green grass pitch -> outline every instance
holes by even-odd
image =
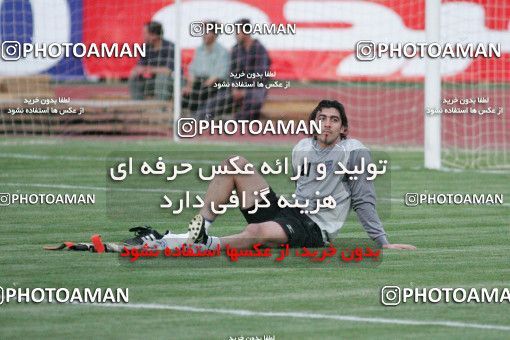
[[[510,287],[510,214],[508,205],[485,206],[426,205],[406,208],[402,200],[406,192],[502,193],[507,202],[510,196],[510,175],[506,173],[487,173],[474,171],[444,172],[423,170],[422,152],[386,151],[391,157],[391,212],[382,217],[390,242],[415,244],[418,251],[385,251],[382,264],[375,268],[280,268],[273,266],[250,268],[217,267],[177,268],[171,266],[133,267],[120,263],[117,255],[43,251],[43,245],[57,243],[64,240],[87,241],[92,233],[100,233],[106,241],[118,241],[126,237],[129,226],[146,223],[160,230],[184,231],[192,211],[176,216],[114,216],[108,212],[106,170],[109,157],[119,151],[174,153],[211,161],[223,152],[226,156],[248,150],[260,162],[268,151],[290,153],[291,146],[203,144],[175,144],[163,141],[135,141],[31,139],[0,139],[0,193],[96,193],[96,204],[87,206],[18,206],[0,207],[0,287],[78,287],[129,288],[129,305],[156,304],[169,308],[114,308],[95,305],[41,304],[10,303],[0,306],[0,329],[2,338],[100,338],[226,339],[230,337],[274,335],[276,339],[403,338],[422,339],[509,338],[510,330],[468,328],[471,324],[510,326],[510,304],[407,303],[396,307],[386,307],[380,304],[380,288],[386,285],[409,287]],[[245,222],[238,211],[217,219],[213,232],[220,236],[241,230]],[[354,217],[342,229],[341,237],[366,237],[365,233]],[[406,320],[425,322],[458,322],[457,326],[441,324],[405,325]],[[205,184],[189,189],[205,191]],[[372,322],[379,318],[390,320],[386,323]],[[279,189],[283,183],[270,183]],[[335,318],[349,315],[354,319]],[[243,314],[239,310],[254,312]]]

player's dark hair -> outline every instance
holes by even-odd
[[[315,121],[317,114],[326,108],[332,108],[336,109],[339,113],[340,118],[342,126],[346,129],[345,133],[340,134],[341,139],[346,139],[347,137],[348,122],[344,107],[341,103],[335,100],[321,100],[315,109],[311,113],[309,117],[309,121]],[[316,137],[314,135],[314,140]]]
[[[236,24],[240,24],[238,25],[242,26],[241,32],[251,32],[252,30],[251,23],[250,19],[246,18],[243,18],[236,21]]]
[[[154,21],[152,21],[145,24],[145,25],[147,28],[149,33],[157,35],[158,37],[162,37],[163,35],[163,28],[161,23]]]

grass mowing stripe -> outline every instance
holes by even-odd
[[[246,310],[228,309],[219,309],[201,308],[185,306],[154,304],[86,304],[92,306],[111,308],[122,308],[160,310],[170,310],[186,312],[220,314],[224,314],[245,317],[249,316],[272,317],[305,318],[303,319],[327,319],[339,321],[346,321],[372,323],[380,323],[400,325],[419,326],[436,326],[479,329],[494,330],[510,331],[510,326],[501,325],[466,323],[453,321],[426,321],[399,319],[381,318],[374,318],[344,315],[336,315],[320,314],[305,312],[263,312]]]
[[[163,189],[155,189],[133,188],[109,188],[105,187],[85,186],[78,185],[56,184],[30,183],[1,183],[1,185],[8,186],[38,187],[41,188],[67,189],[76,190],[85,190],[102,191],[106,191],[145,192],[152,192],[159,193],[163,191],[166,192],[181,193],[185,190]],[[205,193],[205,191],[198,191],[186,190],[192,193]]]
[[[118,188],[116,189],[102,187],[88,186],[82,186],[62,184],[54,184],[32,183],[1,183],[2,185],[9,186],[39,187],[44,188],[67,189],[81,189],[85,190],[108,191],[115,191],[138,192],[160,192],[163,190],[157,189]],[[402,203],[404,202],[404,198],[380,198],[379,201],[388,201]],[[167,192],[182,193],[184,190],[174,190],[166,189],[163,191]],[[186,190],[192,193],[205,193],[205,191],[194,191]],[[502,206],[510,206],[510,203],[503,203]]]

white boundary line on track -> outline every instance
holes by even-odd
[[[0,145],[7,146],[15,146],[34,145],[52,145],[61,144],[59,141],[55,140],[27,140],[23,141],[3,140],[5,141],[0,141]]]
[[[30,154],[10,153],[0,153],[0,158],[26,159],[31,160],[53,160],[76,161],[125,161],[125,158],[117,157],[93,157],[71,156],[50,156]],[[207,160],[199,160],[201,159],[193,160],[190,159],[186,160],[172,159],[171,162],[173,163],[177,162],[179,163],[188,162],[202,164],[213,164],[215,165],[219,163],[219,161]],[[166,161],[165,163],[170,163],[170,161]]]
[[[400,325],[419,326],[437,326],[459,328],[466,328],[490,330],[510,331],[510,326],[500,325],[484,324],[468,323],[453,321],[426,321],[403,319],[380,318],[370,317],[362,317],[347,315],[321,314],[305,312],[266,312],[232,309],[223,309],[201,308],[186,306],[158,304],[130,304],[87,304],[87,306],[114,308],[141,309],[158,310],[169,310],[187,312],[218,314],[222,314],[245,317],[249,316],[270,317],[280,317],[310,319],[317,319],[341,321],[346,321]]]

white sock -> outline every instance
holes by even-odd
[[[182,238],[188,238],[189,232],[185,232],[184,234],[173,234],[172,233],[173,237]]]
[[[219,244],[221,248],[220,242],[220,238],[215,236],[208,236],[208,238],[205,246],[206,246],[207,249],[214,250],[216,249]]]
[[[207,232],[212,225],[213,221],[210,221],[204,218],[204,223],[206,231]]]

